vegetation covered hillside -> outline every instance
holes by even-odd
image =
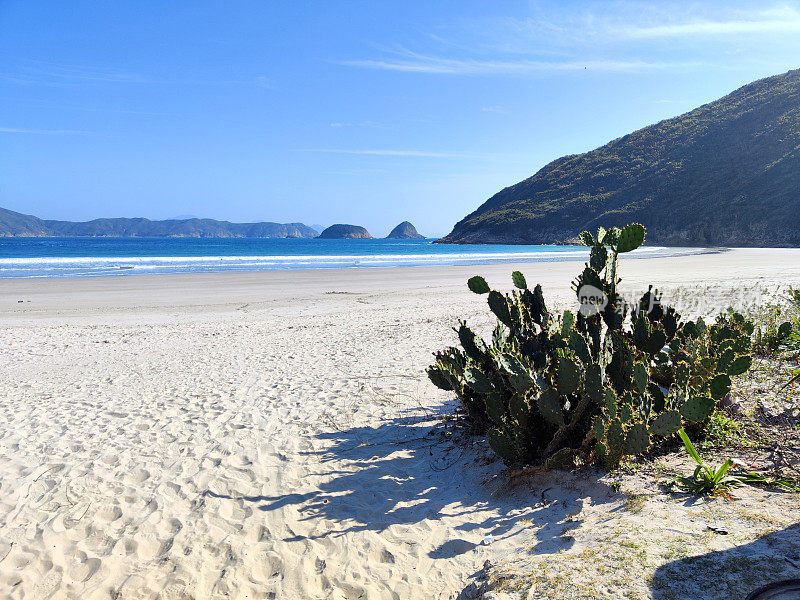
[[[368,239],[373,238],[364,227],[347,224],[334,224],[323,230],[318,237],[322,239]]]
[[[404,221],[396,226],[388,235],[386,239],[424,239],[424,238],[409,221]]]
[[[47,235],[47,228],[41,220],[35,217],[0,208],[0,237],[12,237],[16,236],[35,237]]]
[[[246,237],[263,238],[316,237],[316,231],[301,223],[282,224],[269,222],[239,223],[196,218],[155,221],[144,218],[106,218],[83,222],[44,220],[31,216],[0,208],[0,237],[208,237]]]
[[[440,241],[454,243],[557,243],[574,239],[583,229],[618,226],[634,221],[646,225],[649,243],[669,245],[765,246],[800,246],[800,69],[749,84],[720,99],[685,114],[636,131],[588,153],[558,158],[529,178],[496,194],[455,226],[452,232]]]

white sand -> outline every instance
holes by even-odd
[[[432,352],[453,341],[451,327],[459,316],[486,328],[489,322],[482,300],[465,290],[466,277],[480,271],[495,285],[508,287],[511,265],[496,266],[237,274],[145,276],[70,280],[0,280],[2,340],[0,355],[0,598],[454,598],[487,559],[497,560],[518,550],[539,493],[524,486],[508,491],[482,444],[464,448],[450,443],[435,416],[449,397],[430,386],[423,372]],[[654,272],[667,290],[689,301],[679,288],[711,285],[726,302],[737,288],[771,289],[800,281],[800,250],[739,250],[720,254],[626,261],[623,274],[628,286],[642,288]],[[547,298],[570,299],[569,283],[581,266],[573,262],[521,265],[530,283],[542,280]],[[477,545],[490,532],[496,541],[488,546]]]

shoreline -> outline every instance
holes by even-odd
[[[329,253],[314,253],[313,248],[303,248],[297,253],[285,253],[286,248],[264,248],[227,246],[204,250],[199,254],[190,252],[191,248],[150,248],[148,254],[135,254],[145,248],[116,247],[117,253],[101,247],[91,254],[87,247],[82,255],[0,256],[0,280],[59,279],[202,273],[247,273],[281,271],[337,270],[385,268],[436,267],[518,263],[540,263],[585,260],[589,249],[581,246],[531,247],[526,251],[500,246],[484,245],[469,252],[430,251],[430,243],[395,246],[382,244],[386,240],[372,240],[380,243],[361,247],[328,247]],[[704,253],[715,250],[706,248],[672,248],[649,246],[627,255],[631,258],[648,258],[682,256]]]
[[[569,286],[585,260],[566,260],[547,262],[381,268],[203,273],[175,273],[168,276],[149,274],[136,276],[21,279],[0,279],[0,323],[10,324],[20,320],[84,315],[100,317],[103,310],[119,313],[172,313],[190,319],[192,307],[219,313],[229,313],[244,304],[259,306],[290,306],[292,301],[309,302],[336,295],[414,292],[429,297],[442,293],[470,297],[465,282],[475,274],[483,274],[492,286],[510,290],[510,275],[513,270],[523,271],[531,286],[541,282],[547,298],[566,303],[573,297]],[[716,282],[716,286],[728,290],[783,286],[800,278],[800,249],[727,249],[720,251],[670,257],[622,258],[624,269],[623,289],[643,293],[651,283],[664,292]]]

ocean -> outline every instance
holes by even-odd
[[[0,238],[0,278],[52,278],[207,272],[253,271],[461,265],[512,262],[533,262],[588,259],[588,249],[577,246],[464,245],[435,244],[430,240],[355,239],[351,240],[233,238]],[[652,256],[656,253],[676,254],[675,249],[644,247],[636,253]]]

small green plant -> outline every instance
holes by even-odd
[[[755,472],[735,473],[729,473],[735,462],[729,458],[715,469],[705,464],[685,431],[681,429],[678,433],[688,454],[697,464],[692,476],[677,476],[674,483],[684,491],[696,495],[725,494],[729,490],[745,484],[781,488],[789,491],[800,492],[797,481],[789,477],[777,478],[768,478],[764,474]]]
[[[795,289],[790,286],[788,294],[791,309],[795,314],[790,316],[790,321],[782,325],[784,332],[788,332],[782,342],[783,345],[787,351],[783,358],[795,361],[800,360],[800,289]],[[785,388],[791,386],[800,378],[800,368],[791,370],[791,379],[782,387]]]
[[[783,389],[792,385],[798,380],[800,380],[800,368],[791,371],[792,376],[788,382],[782,386],[782,390]]]
[[[788,307],[783,303],[769,303],[763,306],[757,316],[757,324],[753,336],[753,350],[754,354],[770,357],[781,355],[788,351],[800,350],[800,290],[789,287],[788,296]]]
[[[579,239],[591,248],[589,260],[573,284],[581,309],[554,315],[547,309],[540,284],[531,290],[521,272],[511,274],[515,289],[510,295],[492,289],[481,276],[472,277],[467,284],[472,293],[487,295],[488,304],[498,321],[490,341],[483,340],[462,321],[456,331],[461,347],[451,347],[435,354],[436,362],[426,370],[431,381],[441,389],[454,391],[478,430],[485,433],[491,448],[509,465],[542,465],[553,468],[598,462],[613,469],[625,455],[642,455],[650,449],[652,441],[672,436],[683,426],[699,431],[715,411],[716,403],[730,392],[733,378],[751,368],[750,344],[754,326],[737,313],[724,315],[708,326],[702,319],[682,321],[675,309],[664,305],[652,287],[632,306],[619,295],[619,256],[640,247],[645,237],[645,227],[635,223],[624,228],[599,229],[596,236],[584,231]]]
[[[683,490],[695,495],[706,495],[716,493],[723,493],[732,488],[742,485],[741,481],[734,477],[725,475],[735,463],[729,458],[716,469],[706,466],[684,430],[680,428],[678,432],[689,456],[698,464],[690,477],[682,476],[676,476],[676,484]]]
[[[791,286],[789,286],[788,296],[791,304],[796,310],[800,310],[800,289],[795,289]]]
[[[763,432],[757,425],[738,421],[729,417],[725,411],[720,410],[714,412],[706,424],[701,448],[720,448],[733,446],[750,447],[757,445],[762,442]]]

